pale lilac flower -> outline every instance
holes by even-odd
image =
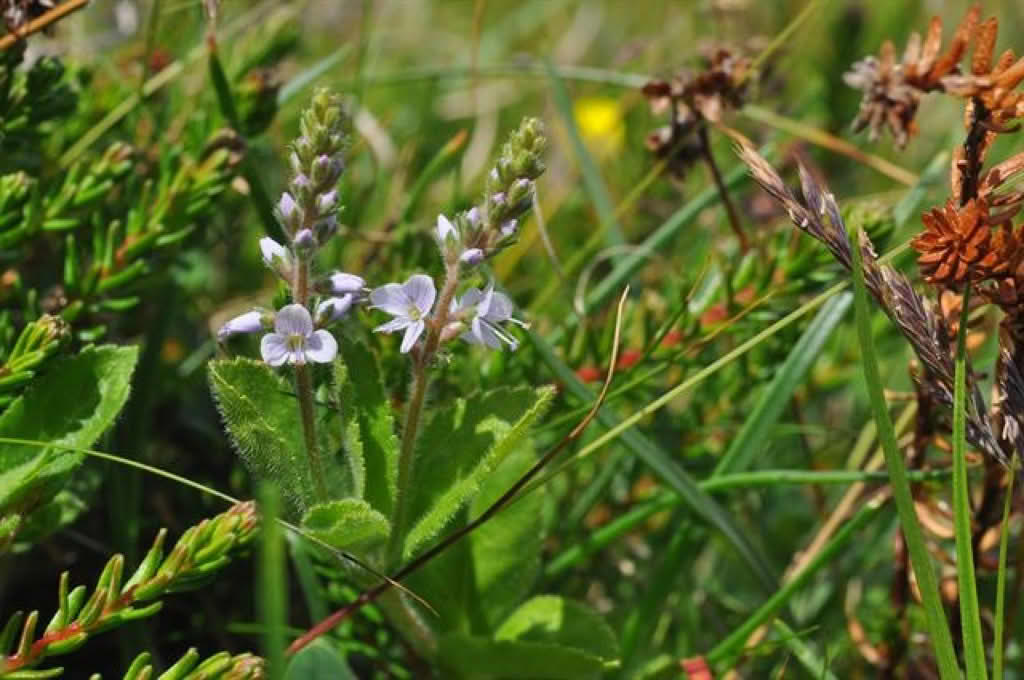
[[[387,333],[405,330],[400,350],[404,354],[411,349],[425,329],[425,319],[432,309],[436,296],[436,289],[433,281],[428,275],[418,274],[409,278],[404,284],[390,283],[371,291],[370,301],[374,309],[379,309],[395,317],[392,321],[386,323],[373,330]]]
[[[324,325],[336,322],[345,317],[351,309],[355,299],[353,294],[346,294],[340,297],[333,297],[325,299],[318,304],[316,308],[316,317],[318,325]]]
[[[475,229],[481,227],[482,216],[478,207],[475,206],[466,211],[465,216],[466,221]]]
[[[223,343],[230,337],[240,334],[251,334],[264,330],[263,313],[257,310],[254,310],[235,317],[226,322],[217,332],[217,341]]]
[[[283,246],[271,238],[267,237],[260,238],[259,244],[263,260],[266,265],[272,268],[277,268],[279,264],[287,264],[289,260],[289,251]]]
[[[499,324],[510,322],[525,328],[526,323],[512,317],[514,306],[510,299],[502,293],[494,291],[492,283],[483,292],[476,288],[470,288],[457,303],[455,314],[459,316],[472,315],[468,330],[461,335],[463,339],[473,344],[482,344],[493,349],[501,348],[503,343],[514,351],[518,346],[518,341],[508,334]]]
[[[366,287],[366,282],[361,276],[343,272],[335,272],[328,276],[329,289],[332,294],[339,296],[347,294],[361,294]]]
[[[290,304],[278,311],[274,320],[275,332],[265,335],[261,341],[261,354],[264,361],[271,366],[279,366],[285,363],[304,364],[308,361],[319,363],[327,363],[333,360],[337,353],[337,342],[327,330],[314,330],[312,319],[307,308],[298,304]]]

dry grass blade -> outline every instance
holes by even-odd
[[[12,32],[0,38],[0,51],[5,51],[19,41],[33,34],[44,30],[56,22],[87,5],[90,0],[69,0],[58,5]]]

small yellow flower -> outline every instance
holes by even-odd
[[[576,124],[585,143],[597,154],[604,155],[621,150],[625,137],[625,128],[619,100],[611,97],[584,97],[574,102],[574,113]]]

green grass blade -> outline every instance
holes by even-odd
[[[868,394],[889,471],[891,487],[924,606],[931,642],[935,652],[942,680],[958,680],[960,675],[931,560],[917,519],[903,458],[897,444],[895,432],[888,412],[874,348],[870,322],[870,312],[862,267],[859,230],[855,230],[851,236],[853,243],[853,272],[856,324],[861,350],[861,359],[868,390]]]
[[[805,667],[810,677],[822,680],[839,680],[828,667],[828,658],[821,659],[813,649],[803,641],[799,633],[793,630],[779,618],[773,622],[773,626],[780,635],[783,643],[800,663]]]
[[[353,48],[351,43],[345,43],[336,50],[295,75],[284,84],[278,92],[277,103],[279,107],[283,106],[322,75],[341,64],[349,55]]]
[[[962,635],[968,680],[987,680],[986,660],[983,642],[972,546],[973,537],[966,458],[966,336],[968,321],[970,288],[969,283],[964,291],[961,316],[957,340],[957,351],[955,363],[953,426],[953,498],[954,526]]]
[[[566,549],[547,563],[545,573],[549,576],[556,576],[579,564],[588,557],[632,531],[654,515],[678,507],[683,500],[673,492],[666,492],[629,510],[592,532],[583,540]],[[709,493],[720,493],[734,489],[755,487],[818,484],[850,484],[860,482],[883,482],[888,480],[888,473],[853,470],[810,471],[802,470],[760,470],[717,477],[701,481],[698,486],[703,491]],[[908,479],[915,482],[948,479],[951,473],[948,469],[907,471]]]
[[[775,588],[776,579],[766,557],[749,540],[745,533],[733,520],[730,514],[705,492],[700,489],[696,481],[665,452],[634,428],[622,433],[622,444],[652,469],[663,482],[674,490],[697,515],[719,530],[734,547],[764,586],[771,591]],[[555,353],[552,347],[538,334],[531,332],[529,336],[542,359],[575,397],[585,402],[593,402],[597,397],[576,376],[574,372]],[[604,407],[597,414],[598,421],[606,428],[616,428],[619,419]]]
[[[993,680],[1003,680],[1004,652],[1005,600],[1010,511],[1012,506],[1013,490],[1018,460],[1014,458],[1010,467],[1001,526],[1001,532],[996,595],[994,630],[993,673]]]
[[[575,121],[571,98],[563,80],[554,66],[549,60],[545,64],[552,87],[552,92],[555,106],[563,120],[568,132],[574,153],[580,165],[584,188],[589,196],[597,215],[599,225],[606,230],[606,245],[620,245],[625,240],[615,215],[613,203],[594,159],[585,146]]]
[[[287,583],[284,544],[281,528],[276,520],[279,516],[280,503],[277,488],[270,485],[264,485],[261,489],[260,509],[262,517],[262,547],[260,555],[260,569],[259,590],[256,594],[264,630],[263,653],[268,665],[269,678],[276,680],[283,677],[285,661],[284,652],[286,644]]]
[[[798,592],[803,588],[818,570],[839,556],[860,529],[877,516],[884,505],[881,498],[877,498],[863,507],[845,524],[816,556],[788,582],[780,588],[737,628],[706,655],[707,662],[716,664],[732,658],[741,652],[746,641],[755,630],[771,620],[782,607]]]
[[[713,476],[747,469],[755,456],[769,439],[769,431],[778,421],[796,389],[800,384],[817,358],[822,348],[849,308],[852,298],[847,292],[829,300],[821,309],[795,345],[761,396],[726,452],[716,465]]]

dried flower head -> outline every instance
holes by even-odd
[[[980,6],[973,6],[957,29],[946,52],[940,55],[942,23],[938,17],[932,18],[927,35],[923,41],[918,33],[911,34],[901,60],[897,61],[895,48],[891,41],[884,42],[878,57],[870,56],[856,63],[843,79],[847,84],[863,92],[863,97],[858,114],[853,124],[855,132],[868,128],[869,139],[874,140],[887,128],[901,149],[916,130],[914,119],[922,96],[929,92],[946,89],[942,80],[956,70],[978,28]]]
[[[961,287],[969,279],[976,282],[1005,271],[1007,267],[1005,248],[1010,245],[1005,234],[1001,234],[997,244],[998,248],[994,248],[987,203],[981,199],[972,199],[960,208],[950,199],[942,209],[935,208],[921,216],[925,229],[912,240],[911,244],[920,254],[918,264],[925,280],[935,285],[950,287]]]
[[[679,176],[702,156],[701,146],[692,135],[704,120],[719,122],[725,111],[742,106],[751,64],[750,59],[727,47],[715,46],[704,52],[704,69],[699,72],[683,72],[669,79],[655,79],[644,85],[641,92],[648,100],[652,111],[656,114],[669,113],[670,123],[651,132],[646,139],[646,147],[658,157],[669,159],[669,168]]]

